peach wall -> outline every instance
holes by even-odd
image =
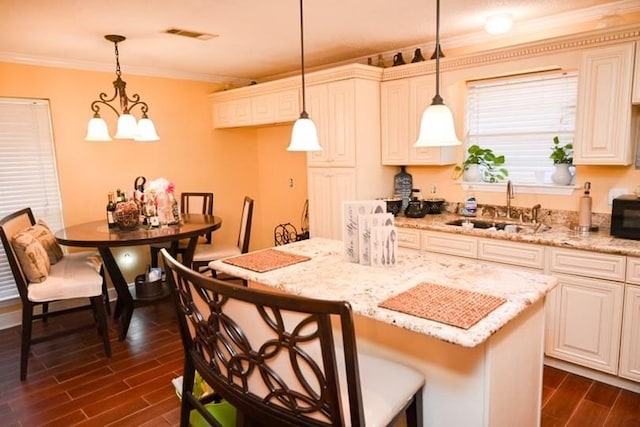
[[[104,218],[107,193],[117,188],[132,189],[135,177],[142,175],[149,180],[162,176],[174,182],[177,191],[214,191],[214,212],[223,218],[223,227],[213,235],[216,240],[233,242],[237,239],[243,196],[248,195],[256,200],[252,250],[272,245],[273,220],[269,219],[271,209],[297,212],[292,216],[286,213],[287,218],[296,219],[306,196],[306,182],[299,176],[306,166],[306,157],[285,152],[290,125],[269,130],[247,129],[213,130],[209,94],[220,88],[215,83],[129,75],[123,70],[123,76],[130,96],[137,92],[149,106],[149,117],[154,120],[161,140],[154,143],[139,143],[129,140],[115,140],[111,142],[84,142],[88,118],[92,116],[90,105],[100,92],[112,93],[113,73],[88,71],[7,63],[0,63],[0,97],[28,97],[49,99],[65,223],[69,225]],[[115,254],[130,281],[149,261],[147,248],[120,248]],[[299,184],[295,189],[305,188],[304,192],[286,190],[281,183],[281,177],[271,171],[270,166],[287,164]],[[116,115],[103,109],[103,115],[113,133],[115,127]],[[133,254],[135,262],[131,265],[123,265],[121,256],[125,251]]]

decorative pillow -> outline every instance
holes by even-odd
[[[46,251],[42,245],[30,232],[23,231],[16,234],[12,241],[12,245],[18,259],[21,267],[25,275],[30,283],[40,283],[47,279],[50,269],[50,261]]]
[[[61,247],[57,242],[53,233],[48,226],[43,220],[39,220],[36,224],[24,230],[25,231],[31,234],[40,242],[47,253],[51,264],[55,264],[62,259],[64,255]]]

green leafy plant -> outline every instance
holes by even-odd
[[[553,139],[553,144],[554,144],[551,148],[552,151],[549,158],[552,159],[554,164],[572,164],[573,160],[573,145],[570,143],[563,145],[562,146],[559,139],[556,135]]]
[[[466,160],[460,165],[456,165],[454,169],[454,179],[458,178],[467,170],[471,164],[478,164],[484,181],[487,182],[498,182],[505,179],[508,175],[508,169],[501,167],[505,162],[505,158],[504,155],[496,155],[490,148],[482,148],[479,146],[474,144],[468,148]]]

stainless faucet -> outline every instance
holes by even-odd
[[[514,192],[512,184],[510,180],[507,181],[506,192],[506,217],[507,219],[511,219],[511,201],[514,197]]]

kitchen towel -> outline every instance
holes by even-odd
[[[468,329],[501,305],[506,302],[505,298],[488,295],[477,292],[454,288],[428,283],[420,283],[414,287],[390,298],[379,304],[380,307],[447,324],[464,329]]]
[[[260,251],[254,252],[230,258],[224,259],[223,262],[232,265],[257,272],[261,273],[288,266],[301,262],[310,260],[310,257],[290,253],[273,249],[268,249]]]

